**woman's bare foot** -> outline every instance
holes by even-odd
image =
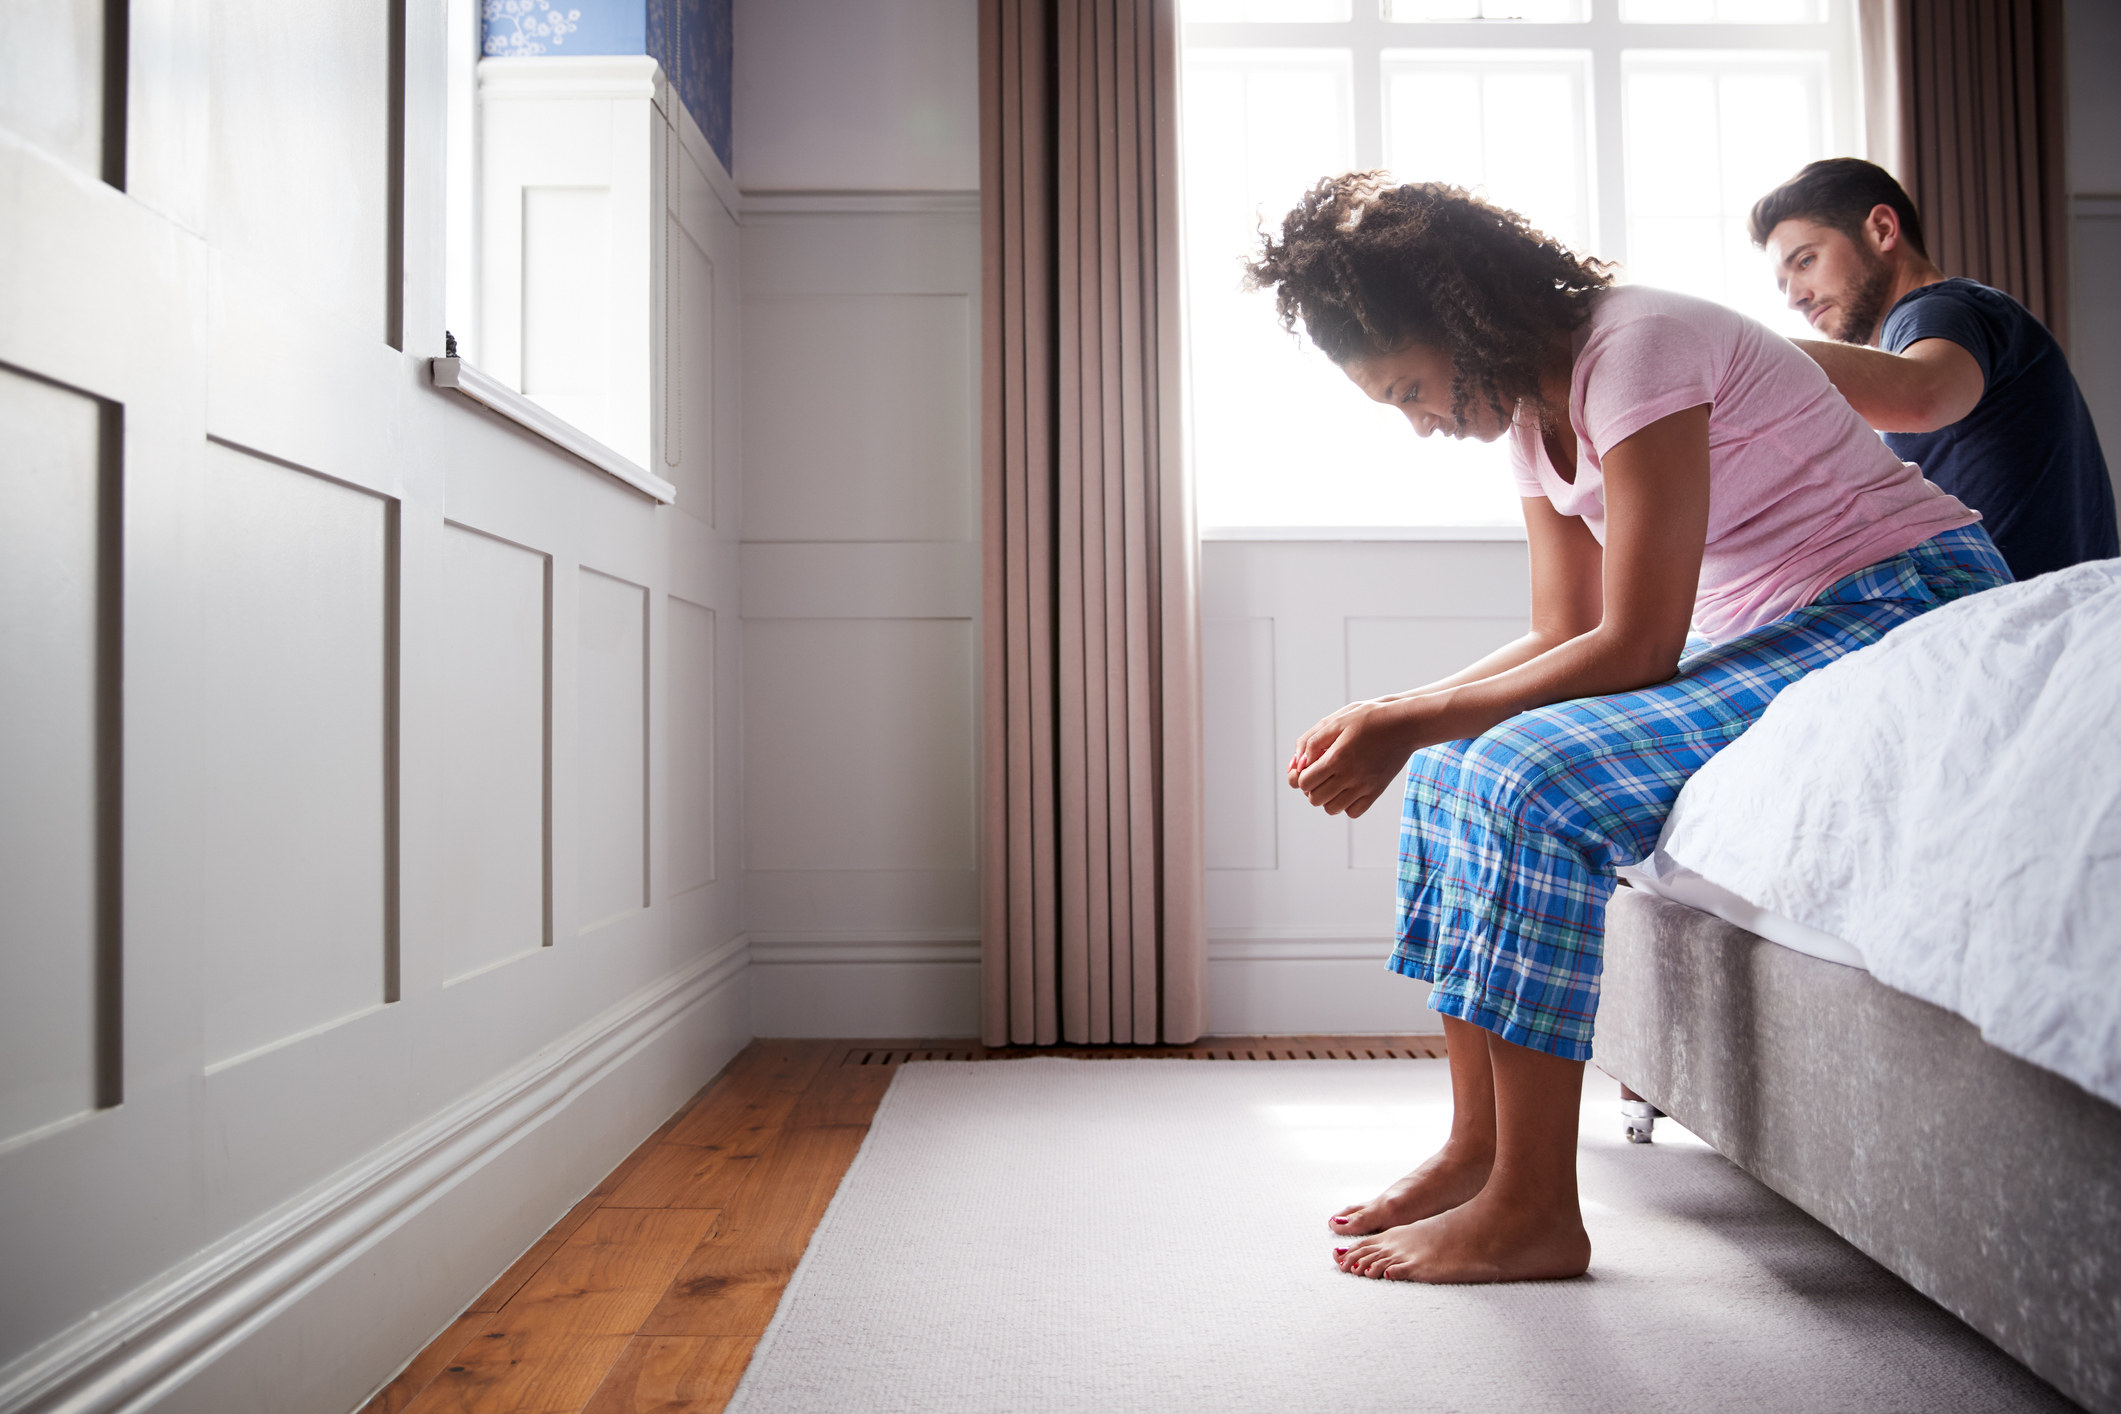
[[[1336,1263],[1345,1271],[1368,1277],[1438,1283],[1480,1283],[1566,1279],[1586,1272],[1592,1249],[1574,1200],[1556,1205],[1530,1203],[1486,1190],[1477,1197],[1442,1214],[1389,1229],[1336,1251]]]
[[[1493,1151],[1448,1141],[1435,1155],[1367,1203],[1351,1205],[1329,1219],[1329,1230],[1341,1237],[1368,1236],[1441,1214],[1473,1199],[1485,1186],[1493,1165]]]

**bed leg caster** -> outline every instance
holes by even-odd
[[[1622,1086],[1623,1096],[1621,1106],[1626,1138],[1630,1143],[1647,1144],[1652,1142],[1655,1121],[1664,1116],[1662,1112],[1627,1088]]]

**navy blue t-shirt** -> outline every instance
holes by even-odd
[[[1926,477],[1977,511],[2018,580],[2089,560],[2121,556],[2113,489],[2087,406],[2062,351],[2048,330],[2013,297],[1970,279],[1952,278],[1908,292],[1887,314],[1880,337],[1882,347],[1897,354],[1918,340],[1941,337],[1969,351],[1985,378],[1985,391],[1969,415],[1931,433],[1887,433],[1883,439],[1897,456],[1920,467]]]

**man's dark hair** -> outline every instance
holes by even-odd
[[[1809,219],[1859,241],[1866,217],[1881,203],[1895,210],[1904,239],[1920,257],[1928,259],[1920,218],[1906,191],[1886,170],[1857,158],[1830,158],[1813,162],[1762,198],[1752,208],[1747,226],[1754,246],[1763,248],[1775,227],[1787,219]]]
[[[1538,377],[1554,335],[1578,327],[1590,312],[1583,297],[1612,283],[1604,263],[1581,257],[1531,227],[1523,218],[1447,184],[1397,184],[1383,171],[1344,173],[1318,182],[1282,222],[1279,234],[1266,232],[1247,268],[1248,288],[1274,290],[1280,322],[1292,332],[1300,320],[1313,342],[1337,364],[1423,342],[1446,353],[1454,362],[1453,414],[1462,423],[1476,398],[1508,419],[1522,400],[1544,415]]]

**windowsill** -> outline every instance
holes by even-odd
[[[676,488],[533,401],[458,358],[431,358],[432,378],[436,388],[454,390],[558,446],[660,504],[675,504]]]
[[[1205,526],[1198,532],[1201,541],[1322,542],[1524,542],[1527,534],[1521,525],[1419,526]]]

